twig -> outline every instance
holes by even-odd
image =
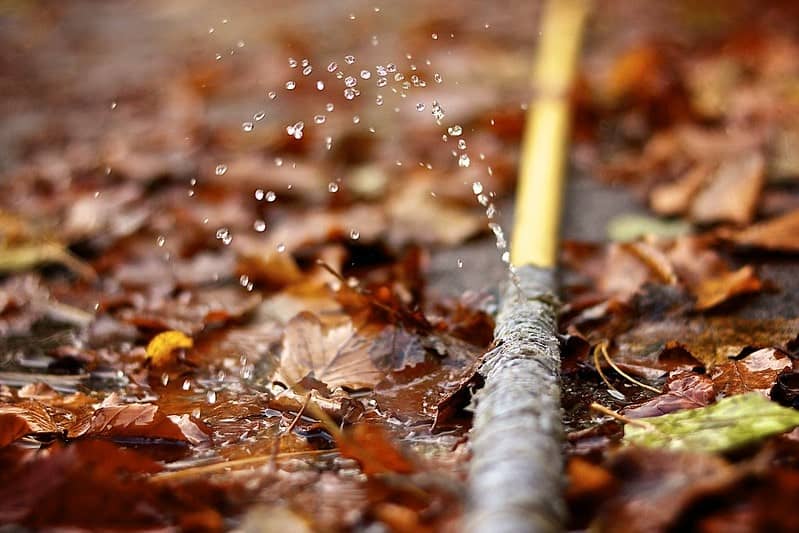
[[[224,461],[207,465],[192,467],[177,471],[156,473],[148,478],[149,481],[157,483],[202,475],[212,474],[243,467],[267,463],[273,460],[285,460],[304,457],[315,457],[321,455],[338,453],[337,449],[330,449],[326,450],[314,450],[294,452],[286,452],[278,454],[276,457],[272,454],[251,457],[228,461]]]
[[[601,413],[611,417],[623,423],[637,426],[648,430],[655,429],[653,425],[643,421],[629,418],[622,415],[617,412],[612,410],[609,408],[595,402],[591,402],[590,409]]]
[[[603,357],[612,368],[623,377],[632,383],[642,388],[659,394],[662,392],[660,389],[644,383],[636,379],[629,375],[617,366],[610,356],[607,350],[607,342],[605,340],[597,346]],[[602,373],[597,364],[597,369],[602,377]],[[595,364],[598,360],[595,355]]]

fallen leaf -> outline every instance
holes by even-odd
[[[794,253],[799,252],[799,209],[751,226],[727,236],[734,244],[742,247],[763,249],[781,252]]]
[[[671,216],[684,214],[690,207],[698,191],[705,183],[713,168],[707,164],[699,163],[675,181],[658,185],[650,192],[649,201],[653,211],[661,215]]]
[[[713,277],[703,279],[693,290],[697,299],[696,306],[697,310],[706,310],[717,306],[738,295],[761,291],[762,283],[751,266],[747,265],[733,272],[729,272]]]
[[[602,531],[613,533],[645,533],[657,531],[667,531],[691,505],[705,497],[712,496],[739,480],[740,475],[729,463],[719,456],[689,452],[676,453],[672,451],[638,448],[627,448],[618,453],[610,462],[609,469],[617,481],[618,489],[603,505],[595,525]]]
[[[750,152],[726,159],[722,162],[709,179],[709,184],[697,195],[692,204],[690,213],[693,220],[702,223],[720,222],[724,221],[739,224],[747,223],[752,219],[764,181],[765,171],[765,158],[758,152]]]
[[[53,434],[61,431],[43,404],[34,400],[30,400],[12,404],[0,405],[0,447],[5,446],[27,435],[36,434]]]
[[[799,411],[783,407],[765,398],[759,392],[724,398],[714,405],[643,419],[646,426],[627,424],[624,428],[624,441],[628,444],[633,444],[646,447],[688,451],[721,452],[737,448],[757,442],[769,436],[785,432],[799,425]]]
[[[309,376],[331,387],[364,388],[373,388],[385,375],[374,364],[369,353],[370,339],[361,336],[350,322],[326,328],[315,314],[303,311],[286,324],[282,345],[280,365],[274,379],[290,386]]]
[[[179,331],[170,330],[165,332],[160,333],[151,339],[146,348],[147,355],[153,366],[157,368],[165,365],[170,362],[172,353],[178,349],[188,349],[192,348],[194,344],[192,338]]]
[[[707,406],[714,401],[716,393],[713,387],[713,381],[704,374],[699,374],[692,372],[678,371],[669,377],[662,394],[641,404],[626,407],[620,411],[625,416],[629,418],[637,418],[654,417],[677,411]]]
[[[391,439],[389,433],[379,425],[361,423],[354,426],[340,436],[337,442],[341,455],[358,461],[364,474],[369,475],[391,473],[409,474],[415,471],[416,467],[396,445]]]
[[[717,366],[713,369],[711,376],[716,390],[721,397],[752,392],[758,392],[765,396],[775,383],[779,374],[793,365],[789,357],[781,351],[773,348],[764,348],[747,355],[739,359],[735,359]]]
[[[86,420],[79,421],[69,430],[68,437],[73,438],[81,436],[94,436],[115,439],[160,439],[179,442],[196,443],[209,439],[209,431],[198,422],[185,417],[169,416],[160,411],[157,405],[146,403],[101,406]]]

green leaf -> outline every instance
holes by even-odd
[[[726,398],[711,406],[644,419],[640,419],[641,425],[627,424],[624,429],[624,441],[628,444],[635,444],[646,447],[693,451],[722,452],[756,442],[769,436],[785,432],[799,425],[799,411],[781,406],[765,398],[759,393],[750,393]]]
[[[616,216],[608,223],[606,231],[610,240],[624,242],[635,240],[640,237],[650,235],[658,237],[671,238],[690,233],[691,225],[683,221],[675,220],[668,220],[649,216],[625,213]]]

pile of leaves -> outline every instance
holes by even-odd
[[[457,530],[465,502],[470,397],[480,356],[491,346],[495,300],[478,290],[457,293],[428,282],[436,260],[491,285],[490,262],[503,279],[501,216],[512,187],[525,110],[537,4],[497,6],[470,0],[433,8],[423,1],[357,8],[311,0],[279,10],[246,2],[201,2],[191,9],[172,1],[106,6],[94,2],[12,3],[0,14],[0,83],[4,124],[0,137],[0,521],[29,528],[315,530],[388,529],[398,531]],[[569,241],[563,244],[563,397],[571,527],[632,531],[798,529],[790,504],[799,494],[799,363],[799,285],[793,276],[799,236],[799,41],[792,2],[706,1],[630,7],[630,2],[606,2],[595,12],[576,93],[573,166],[604,190],[624,191],[629,203],[615,206],[607,242]],[[483,255],[480,264],[461,260],[471,250]]]

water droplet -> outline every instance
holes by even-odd
[[[353,64],[356,62],[356,58],[352,55],[348,55],[344,57],[345,62],[348,64]]]
[[[347,76],[344,81],[346,87],[353,87],[358,84],[357,83],[357,79],[355,77],[351,76]]]
[[[249,277],[246,275],[241,275],[239,279],[239,282],[242,287],[247,287],[250,283]]]
[[[392,73],[397,71],[397,67],[396,64],[390,63],[386,65],[386,71]]]
[[[275,192],[270,190],[266,193],[265,198],[267,202],[271,203],[277,200],[277,196]]]
[[[448,134],[452,136],[460,136],[462,133],[462,128],[461,126],[457,124],[453,126],[448,128]]]
[[[510,254],[508,251],[504,251],[501,256],[501,260],[505,263],[509,263],[510,259]]]
[[[159,235],[157,238],[157,246],[162,247],[165,245],[165,241],[166,241],[165,237],[163,235]]]
[[[423,103],[419,103],[416,105],[416,109],[419,113],[420,112],[424,111],[425,108],[425,104]]]
[[[379,77],[376,82],[376,86],[379,87],[384,87],[386,86],[388,82],[386,78],[384,77]]]
[[[330,193],[334,193],[338,192],[339,188],[339,185],[335,182],[330,182],[328,185],[328,189]]]
[[[354,115],[352,119],[353,124],[357,124],[360,123],[360,119],[359,115]]]
[[[347,100],[351,100],[355,98],[356,94],[355,90],[351,88],[348,88],[344,90],[344,95]]]
[[[387,76],[388,71],[385,69],[387,68],[382,65],[378,65],[374,68],[378,76]]]
[[[303,75],[306,76],[310,75],[312,72],[312,66],[309,65],[305,67],[302,72]]]
[[[468,154],[461,154],[458,160],[458,163],[459,167],[466,168],[470,166],[471,162],[469,157]]]
[[[441,75],[439,73],[435,73],[434,76],[434,81],[439,84],[442,83],[443,79]]]
[[[477,181],[474,181],[472,185],[472,189],[474,194],[477,195],[481,194],[483,191],[483,186],[481,182]]]
[[[304,121],[299,121],[293,125],[291,125],[286,127],[286,132],[291,136],[298,140],[303,137]]]
[[[438,38],[438,34],[433,32],[431,36],[433,40],[437,40]]]
[[[319,80],[316,83],[316,87],[318,91],[323,91],[325,87],[325,85],[323,81]]]
[[[223,56],[222,54],[218,53],[216,54],[215,55],[215,59],[218,61],[222,60]]]
[[[253,115],[253,119],[256,121],[259,121],[265,118],[265,112],[261,111],[262,112],[258,112]]]
[[[376,104],[379,106],[383,105],[384,99],[382,95],[377,95],[376,98]]]
[[[251,132],[254,128],[254,126],[253,122],[244,122],[243,121],[242,126],[243,131],[247,132]]]
[[[342,71],[339,71],[335,73],[335,77],[338,79],[343,79],[345,75]]]
[[[246,43],[242,40],[239,40],[237,43],[237,47],[239,48],[243,48],[244,47]]]
[[[215,174],[219,176],[220,176],[224,175],[227,171],[228,169],[227,165],[223,164],[218,164],[215,169]]]
[[[369,70],[365,70],[365,69],[360,71],[360,77],[365,80],[367,80],[371,78],[371,73]]]
[[[169,376],[166,372],[162,374],[160,380],[162,385],[166,387],[168,385],[169,381]]]
[[[431,112],[434,118],[438,121],[442,120],[445,116],[445,112],[442,106],[438,102],[437,100],[434,100],[432,105]]]
[[[463,139],[459,139],[457,144],[459,149],[464,150],[466,149],[467,145],[465,140]]]
[[[358,230],[353,228],[353,229],[350,230],[350,238],[353,240],[358,240],[360,236],[360,234]]]
[[[292,68],[296,68],[298,65],[298,63],[296,59],[292,58],[288,58],[288,63],[291,69]]]
[[[185,379],[182,384],[182,390],[187,391],[189,391],[191,388],[191,381],[187,379]]]
[[[294,90],[296,86],[296,84],[295,82],[290,80],[285,83],[285,88],[288,90]]]
[[[216,230],[216,239],[220,240],[225,245],[229,245],[232,241],[232,235],[227,227],[222,227]]]
[[[283,243],[281,243],[276,246],[277,253],[284,253],[286,250],[286,245]]]
[[[207,403],[211,404],[215,404],[216,402],[217,396],[215,391],[211,390],[209,390],[206,395],[206,397]]]
[[[210,27],[208,33],[209,31],[209,35],[210,34],[214,33],[215,29],[214,27]]]
[[[315,124],[321,124],[325,123],[326,119],[325,115],[315,115],[313,118]]]
[[[273,91],[269,91],[267,94],[269,99],[274,100],[277,96],[276,92]]]
[[[477,197],[478,203],[482,206],[486,207],[489,203],[489,197],[484,194],[478,194]]]
[[[334,104],[332,103],[327,103],[325,107],[326,111],[328,112],[332,112],[335,108]]]
[[[118,105],[116,101],[115,101],[110,104],[110,107],[112,110],[117,108],[117,104]]]
[[[256,189],[255,193],[254,191],[254,196],[256,200],[260,201],[264,199],[265,193],[263,189]]]
[[[281,168],[284,162],[282,158],[278,157],[277,156],[274,160],[275,167],[276,166]]]
[[[309,59],[305,58],[303,58],[301,62],[301,66],[304,67],[306,67],[310,65],[310,63]]]
[[[332,62],[328,64],[327,69],[328,72],[335,72],[338,68],[338,66],[336,62]]]
[[[404,80],[404,75],[401,73],[395,73],[394,78],[395,81],[400,82]]]
[[[459,268],[463,268],[464,262],[463,264],[463,260],[460,258],[458,258],[457,261],[457,267]]]

